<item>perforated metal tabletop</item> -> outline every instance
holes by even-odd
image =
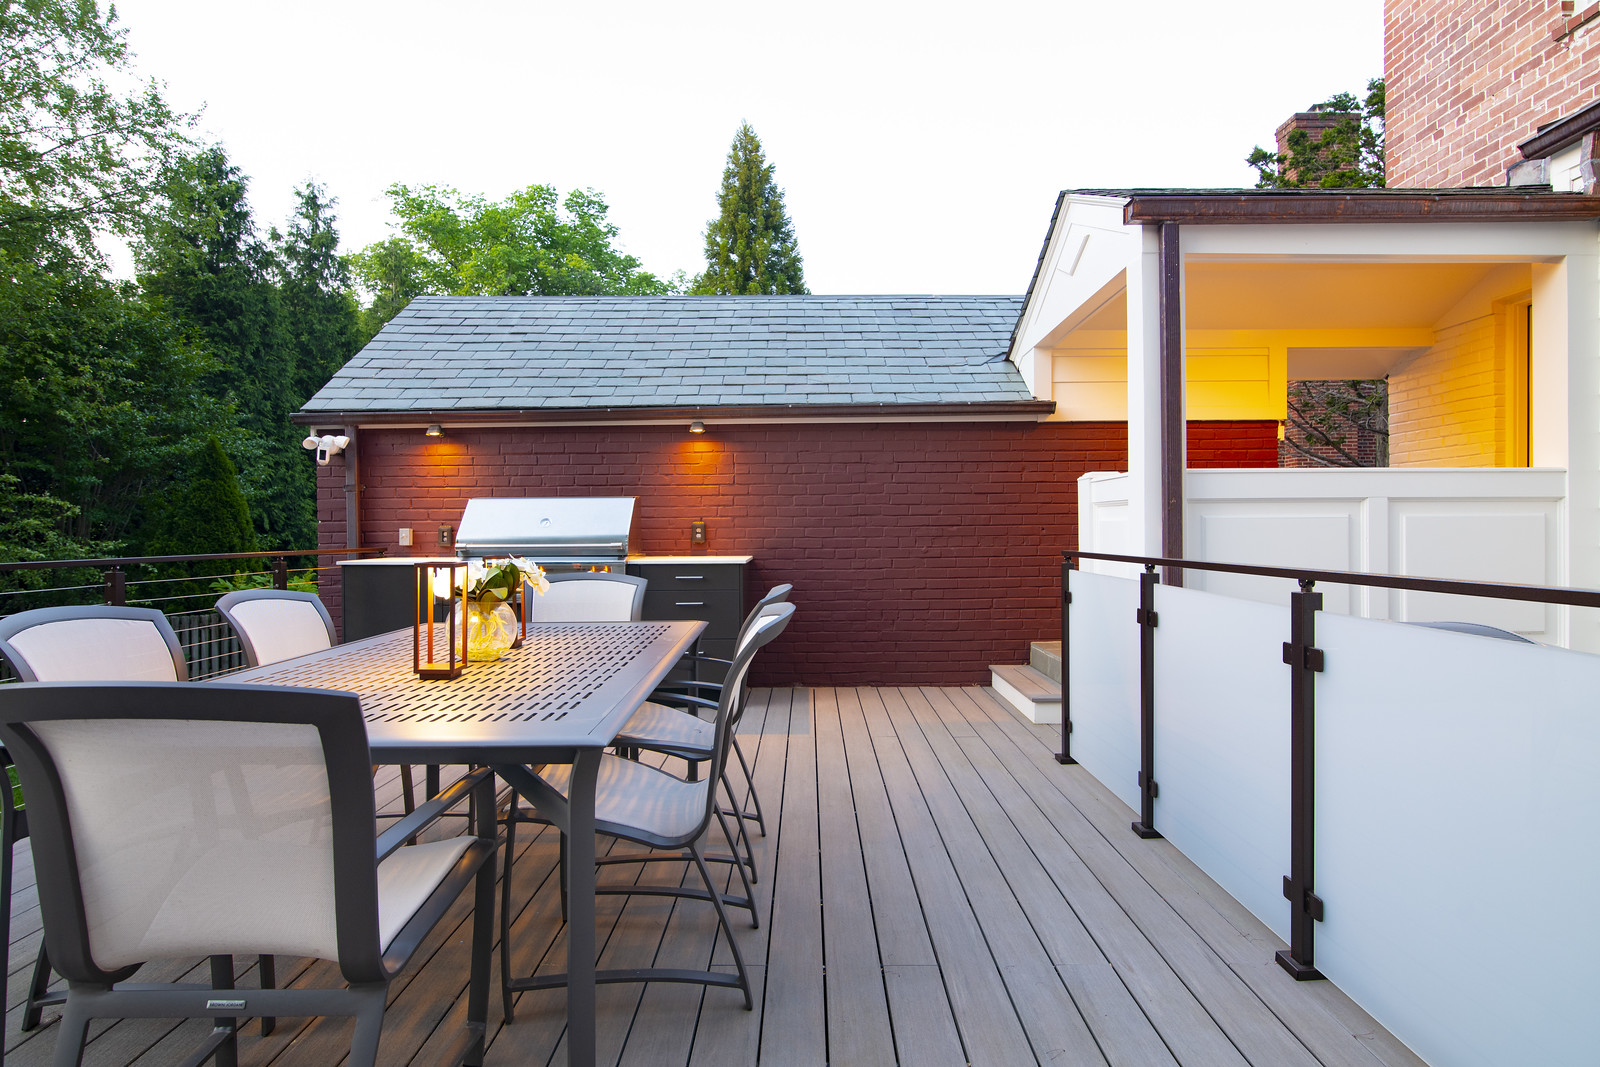
[[[227,680],[352,691],[360,695],[374,759],[383,762],[559,762],[571,757],[557,750],[604,747],[693,642],[706,624],[693,621],[530,625],[526,643],[497,662],[472,662],[458,679],[426,680],[414,675],[412,630],[400,630],[233,675]]]

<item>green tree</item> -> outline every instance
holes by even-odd
[[[1337,114],[1340,120],[1313,140],[1308,130],[1294,130],[1286,137],[1288,154],[1273,153],[1257,146],[1245,161],[1258,172],[1257,188],[1360,188],[1385,186],[1384,133],[1385,85],[1381,78],[1368,81],[1366,97],[1361,101],[1353,94],[1339,93],[1309,110]]]
[[[282,311],[293,348],[292,401],[295,407],[302,406],[362,345],[359,308],[354,297],[350,265],[338,255],[337,217],[332,211],[337,201],[327,197],[324,189],[312,182],[296,190],[298,206],[285,234],[274,234]]]
[[[148,554],[231,553],[256,551],[257,543],[250,511],[240,485],[238,471],[216,436],[207,438],[196,454],[190,458],[153,519],[142,551]]]
[[[53,512],[58,531],[85,550],[112,551],[135,539],[148,501],[159,496],[205,435],[231,433],[233,422],[226,406],[208,394],[203,385],[213,366],[207,353],[193,345],[171,318],[127,283],[110,283],[70,256],[34,263],[0,250],[0,396],[0,466],[20,498],[54,499],[67,505]],[[7,494],[0,510],[16,505]]]
[[[672,285],[643,270],[638,260],[613,246],[618,230],[607,218],[608,207],[598,192],[574,190],[562,198],[553,186],[532,185],[497,203],[432,185],[415,187],[396,184],[387,191],[401,232],[350,257],[357,279],[370,299],[363,323],[374,332],[413,297],[426,294],[481,295],[649,295],[675,291]]]
[[[784,194],[774,181],[775,164],[767,163],[758,137],[748,123],[742,123],[732,143],[718,196],[719,216],[708,224],[705,236],[707,269],[695,279],[692,289],[694,294],[725,295],[807,293],[794,229],[784,207]]]
[[[270,548],[298,547],[315,542],[314,482],[300,445],[302,434],[288,419],[300,405],[295,393],[295,350],[273,279],[279,270],[271,249],[258,237],[247,199],[247,180],[217,146],[181,159],[172,169],[165,188],[166,204],[146,240],[136,247],[141,284],[202,342],[215,358],[217,368],[208,381],[209,392],[232,403],[245,437],[233,445],[260,542]]]
[[[97,261],[93,238],[97,230],[132,232],[168,158],[186,142],[182,131],[192,119],[171,112],[153,81],[124,96],[110,87],[113,81],[126,82],[131,74],[125,30],[117,25],[114,9],[101,10],[95,0],[8,0],[0,5],[0,242],[32,248],[46,235]]]

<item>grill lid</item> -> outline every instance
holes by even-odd
[[[458,556],[525,556],[536,560],[549,559],[621,560],[627,556],[636,497],[563,497],[559,498],[475,498],[468,501],[458,526],[455,544]]]

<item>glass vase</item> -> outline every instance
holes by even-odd
[[[508,604],[498,600],[492,607],[476,600],[463,600],[467,631],[468,659],[472,661],[497,661],[515,643],[519,629],[518,619]]]

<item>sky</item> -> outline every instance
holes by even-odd
[[[534,183],[596,190],[608,203],[619,246],[660,277],[704,268],[704,237],[734,132],[747,120],[760,138],[793,222],[810,291],[831,294],[1021,294],[1029,283],[1059,190],[1067,188],[1252,186],[1255,174],[1242,160],[1290,115],[1341,91],[1359,94],[1382,70],[1382,0],[1352,0],[1331,7],[1271,0],[1088,2],[809,0],[803,4],[609,2],[349,0],[117,0],[138,73],[164,82],[169,104],[201,113],[196,135],[222,146],[248,177],[258,226],[285,225],[297,186],[314,179],[337,199],[342,251],[353,251],[391,235],[388,186],[434,184],[496,199]]]

